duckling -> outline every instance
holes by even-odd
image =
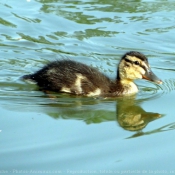
[[[57,92],[68,93],[77,95],[90,96],[116,97],[121,96],[131,95],[137,93],[138,89],[133,80],[140,79],[144,79],[160,84],[163,82],[152,72],[146,56],[139,52],[134,51],[130,51],[123,55],[118,65],[116,79],[112,80],[96,69],[82,63],[70,60],[65,60],[55,61],[50,63],[39,70],[35,74],[25,75],[22,78],[25,80],[30,80],[36,82],[40,89],[46,91],[53,91]]]

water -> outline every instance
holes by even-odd
[[[164,1],[106,1],[99,0],[95,1],[88,0],[84,1],[31,0],[25,1],[1,0],[0,5],[1,10],[0,21],[0,108],[1,115],[0,120],[0,174],[118,174],[175,174],[174,165],[174,132],[175,126],[174,111],[175,83],[175,53],[174,48],[175,34],[175,1]],[[135,97],[111,99],[76,97],[63,94],[50,94],[58,98],[52,98],[39,91],[35,85],[30,85],[20,80],[20,76],[36,71],[49,61],[65,58],[79,61],[95,67],[104,72],[111,78],[115,77],[116,66],[122,54],[131,50],[141,51],[148,56],[153,72],[165,83],[158,85],[142,80],[137,81],[139,92]]]

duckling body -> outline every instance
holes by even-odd
[[[70,60],[66,60],[56,61],[52,62],[45,66],[40,70],[33,74],[23,76],[23,79],[27,80],[31,80],[37,83],[38,86],[43,90],[48,90],[57,92],[72,93],[70,94],[89,96],[106,96],[111,97],[134,94],[138,92],[138,88],[133,81],[135,79],[142,78],[140,72],[144,74],[146,71],[141,69],[134,72],[134,69],[131,60],[138,59],[138,61],[147,61],[146,57],[138,52],[127,52],[122,58],[120,62],[118,68],[116,80],[112,80],[96,69],[92,67],[85,65],[85,64]],[[142,59],[138,58],[138,55],[141,56]],[[157,77],[156,76],[156,81],[159,81]],[[136,68],[138,66],[135,66],[135,70]],[[150,81],[155,81],[154,79]],[[144,67],[147,64],[145,63]]]

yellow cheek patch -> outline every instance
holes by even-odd
[[[142,79],[143,76],[146,72],[145,68],[146,69],[150,69],[148,64],[140,59],[134,56],[128,56],[127,54],[126,59],[128,60],[123,59],[120,64],[119,68],[120,74],[120,78],[124,79],[128,79],[132,80],[137,79]],[[140,64],[135,64],[133,63],[137,62]]]
[[[144,75],[145,74],[145,70],[141,67],[138,67],[135,72],[140,73],[138,74]]]

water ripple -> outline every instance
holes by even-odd
[[[164,82],[161,87],[164,93],[169,93],[175,90],[175,79],[168,79],[164,80]]]
[[[139,86],[139,90],[138,97],[137,95],[138,100],[145,101],[143,100],[148,100],[152,99],[159,98],[163,93],[161,85],[154,84],[150,87],[149,85],[143,85]]]
[[[152,86],[146,84],[142,85],[139,85],[139,88],[138,99],[144,100],[148,100],[152,99],[159,98],[163,95],[170,93],[172,93],[175,89],[175,79],[171,78],[172,79],[165,79],[161,85],[157,84],[153,84]]]

